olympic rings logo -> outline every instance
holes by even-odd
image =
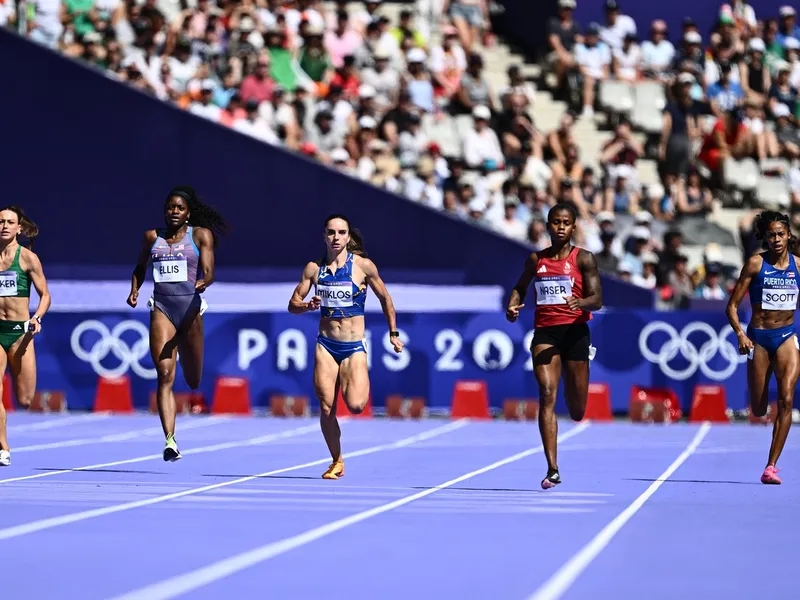
[[[157,374],[155,368],[145,368],[139,362],[149,354],[149,331],[143,323],[133,320],[123,321],[114,326],[111,330],[103,323],[97,320],[88,320],[79,324],[72,332],[70,342],[74,355],[82,361],[90,363],[97,375],[112,378],[121,376],[127,373],[129,369],[143,379],[157,379]],[[100,337],[89,349],[85,349],[82,344],[82,336],[89,331],[97,333]],[[133,331],[139,335],[139,339],[129,346],[121,337],[127,331]],[[121,363],[113,368],[107,368],[101,362],[109,356],[109,352]]]
[[[643,328],[639,337],[639,348],[643,357],[650,362],[659,366],[663,374],[677,381],[684,381],[695,375],[698,369],[707,377],[715,381],[725,381],[734,374],[740,364],[745,363],[748,357],[739,354],[738,345],[728,340],[734,330],[727,324],[718,332],[705,322],[693,322],[685,326],[680,333],[671,325],[663,321],[651,322]],[[650,336],[657,332],[664,332],[669,338],[657,352],[651,350],[648,343]],[[718,353],[729,363],[720,371],[714,370],[708,364]],[[696,333],[700,333],[709,338],[699,348],[687,338]],[[689,363],[685,368],[676,369],[669,365],[679,354]]]

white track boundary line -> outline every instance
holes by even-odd
[[[637,498],[605,527],[585,546],[567,562],[547,581],[533,594],[527,600],[556,600],[562,596],[590,564],[609,544],[613,538],[622,528],[642,507],[664,482],[668,480],[677,470],[696,450],[711,428],[711,424],[706,422],[702,425],[689,444],[668,468]]]
[[[249,439],[231,442],[225,442],[203,447],[191,448],[180,453],[184,456],[214,452],[235,448],[258,445],[286,439],[319,430],[319,423],[269,434]],[[46,472],[4,479],[0,479],[0,484],[16,482],[74,472],[85,471],[138,463],[159,459],[163,459],[163,455],[158,453],[127,459],[85,466]]]
[[[50,417],[43,421],[18,425],[9,425],[7,429],[9,433],[19,433],[31,431],[38,431],[56,428],[69,425],[74,425],[83,422],[90,422],[107,419],[111,417],[111,413],[103,412],[98,413],[91,413],[79,415],[61,416]],[[13,420],[12,416],[9,420]]]
[[[423,491],[399,499],[304,532],[298,535],[283,539],[228,558],[193,571],[139,589],[114,598],[113,600],[164,600],[171,599],[212,583],[282,554],[320,539],[348,527],[415,501],[461,482],[520,460],[543,451],[542,445],[521,452]],[[558,437],[559,441],[564,441],[586,430],[589,425],[589,421],[584,421]]]
[[[146,499],[39,520],[0,530],[0,541],[77,522],[160,503],[167,501],[245,482],[269,476],[302,469],[331,462],[331,457],[322,459],[236,479]],[[462,419],[392,443],[383,444],[344,454],[343,457],[350,458],[401,448],[462,428],[468,424],[468,419]]]
[[[97,444],[113,443],[135,439],[148,435],[163,434],[162,426],[148,428],[90,438],[82,438],[18,447],[11,449],[12,456],[17,453],[55,449]],[[230,421],[231,417],[219,416],[211,416],[189,423],[181,424],[178,432],[207,427]]]

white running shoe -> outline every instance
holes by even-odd
[[[11,455],[9,451],[5,450],[0,450],[0,466],[10,466],[11,462]]]

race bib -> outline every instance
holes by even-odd
[[[798,288],[790,284],[781,284],[762,288],[762,309],[769,310],[794,311],[796,308],[798,296]]]
[[[321,307],[332,308],[341,308],[353,306],[352,289],[352,283],[348,281],[332,281],[330,282],[322,282],[317,285],[317,290],[316,294],[321,298]]]
[[[9,271],[0,272],[0,297],[16,296],[17,292],[17,272]]]
[[[562,305],[566,304],[565,296],[572,296],[572,285],[570,277],[565,275],[560,276],[540,277],[536,279],[534,284],[537,296],[536,305]]]
[[[188,281],[188,272],[186,259],[182,259],[166,260],[162,259],[153,263],[153,278],[155,283],[180,283]]]

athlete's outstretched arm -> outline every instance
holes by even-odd
[[[529,287],[536,273],[538,262],[538,256],[535,252],[530,254],[525,263],[523,271],[511,292],[507,306],[506,317],[510,322],[515,322],[519,315],[519,309],[523,307],[523,303]]]
[[[300,280],[293,293],[288,306],[288,311],[293,314],[301,314],[309,311],[319,309],[322,300],[316,295],[310,301],[306,302],[305,298],[309,292],[313,283],[314,276],[318,270],[319,266],[313,262],[309,262],[304,269]]]
[[[763,259],[760,255],[754,255],[748,259],[743,266],[738,280],[730,297],[726,310],[726,314],[731,326],[738,338],[740,354],[748,354],[753,347],[753,343],[747,338],[746,334],[741,325],[738,316],[738,309],[745,295],[752,280],[760,271]]]
[[[601,282],[596,258],[592,252],[580,249],[577,259],[577,263],[581,271],[583,278],[583,293],[584,297],[581,299],[575,299],[576,308],[587,311],[596,311],[601,309],[603,305]],[[568,303],[572,309],[572,302],[568,301]]]
[[[49,309],[51,302],[51,297],[41,263],[37,255],[32,252],[28,251],[23,254],[24,263],[20,266],[28,273],[33,284],[40,298],[39,304],[31,320],[29,327],[29,331],[35,334],[41,330],[41,319]]]
[[[196,282],[195,287],[196,291],[201,293],[214,283],[215,264],[214,243],[213,235],[209,229],[205,228],[197,228],[193,230],[194,240],[198,247],[200,254],[199,260],[203,275],[203,279]]]
[[[150,258],[150,251],[157,238],[157,234],[155,230],[148,230],[145,234],[134,271],[132,276],[131,289],[127,303],[132,307],[136,307],[138,298],[139,290],[145,281],[146,273],[146,268]]]
[[[388,324],[390,331],[396,331],[396,314],[392,299],[385,285],[380,276],[376,266],[370,259],[361,258],[358,263],[359,267],[363,270],[367,278],[367,283],[374,292],[380,303]]]

